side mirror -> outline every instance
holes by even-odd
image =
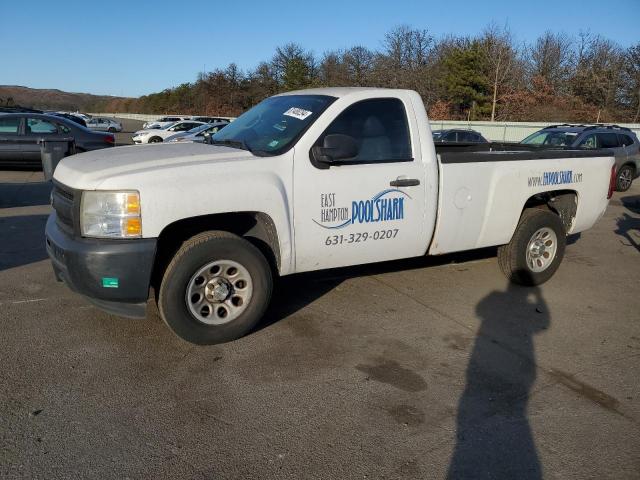
[[[316,161],[330,164],[340,160],[350,159],[356,157],[358,154],[358,148],[355,140],[351,136],[340,134],[332,134],[325,136],[322,147],[318,146],[312,147],[312,152]]]

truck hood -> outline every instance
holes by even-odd
[[[108,179],[136,174],[143,174],[153,171],[179,169],[183,167],[201,164],[223,163],[245,159],[257,158],[248,151],[222,146],[215,146],[199,143],[179,143],[155,144],[139,146],[128,146],[97,150],[79,154],[64,158],[57,167],[54,174],[54,179],[63,184],[76,189],[98,189],[101,183]]]

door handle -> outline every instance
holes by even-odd
[[[390,181],[390,186],[397,187],[403,187],[416,186],[420,184],[420,181],[417,179],[400,178],[395,180]]]

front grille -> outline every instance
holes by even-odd
[[[57,215],[57,222],[60,227],[65,230],[72,233],[74,232],[76,223],[76,212],[78,211],[79,191],[77,196],[76,191],[59,183],[54,183],[54,187],[52,193],[52,205]]]

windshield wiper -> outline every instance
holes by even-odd
[[[249,151],[253,153],[250,147],[242,140],[236,140],[227,139],[223,140],[212,140],[210,144],[217,145],[222,145]]]

